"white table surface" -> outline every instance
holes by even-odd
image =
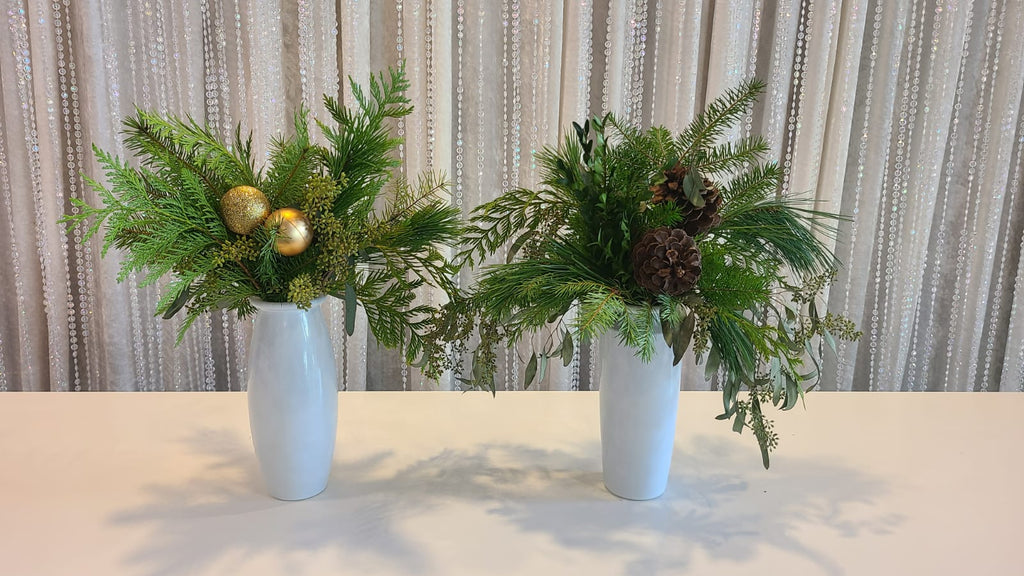
[[[712,418],[721,407],[718,393],[683,393],[672,476],[667,493],[659,501],[631,502],[616,499],[601,487],[597,393],[420,393],[342,393],[335,464],[328,490],[311,500],[286,504],[264,495],[249,441],[245,397],[239,393],[0,394],[0,575],[289,575],[734,574],[967,575],[1024,574],[1024,395],[982,394],[811,393],[806,411],[799,408],[776,419],[782,442],[769,472],[762,469],[755,442]]]

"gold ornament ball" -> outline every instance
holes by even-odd
[[[311,243],[313,234],[310,222],[301,211],[293,208],[282,208],[275,211],[268,216],[265,224],[268,229],[277,229],[277,235],[275,241],[275,248],[277,252],[285,256],[295,256],[305,251]]]
[[[224,222],[231,231],[246,236],[266,219],[270,210],[269,201],[261,191],[254,187],[245,185],[233,187],[224,194],[220,203]]]

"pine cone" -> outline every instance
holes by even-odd
[[[678,226],[690,236],[694,236],[705,233],[722,223],[718,212],[723,201],[720,192],[710,180],[705,178],[698,181],[701,186],[700,195],[703,201],[703,206],[697,208],[685,194],[684,181],[691,171],[681,163],[677,163],[671,169],[664,171],[665,181],[649,188],[653,193],[651,202],[657,204],[669,202],[674,202],[679,206],[683,219]]]
[[[659,184],[650,187],[650,191],[653,192],[652,203],[659,204],[672,201],[678,203],[686,201],[683,185],[683,181],[689,170],[680,163],[676,163],[671,169],[664,171],[665,181]]]
[[[634,267],[634,276],[639,285],[654,293],[670,295],[679,295],[691,289],[696,285],[701,273],[701,264],[700,253],[693,238],[683,230],[664,227],[648,231],[632,250],[632,259]]]

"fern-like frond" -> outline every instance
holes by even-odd
[[[318,170],[318,150],[311,144],[308,129],[308,111],[302,107],[293,117],[295,136],[289,138],[277,137],[271,141],[269,162],[271,166],[267,173],[265,183],[262,188],[273,208],[297,206],[303,195],[308,181]]]
[[[461,263],[480,264],[486,255],[493,253],[512,240],[541,230],[545,224],[557,218],[572,207],[564,198],[548,189],[532,190],[517,188],[475,208],[472,213],[470,223],[466,226],[462,251],[456,256],[456,262]]]
[[[251,145],[247,139],[243,145],[240,130],[236,130],[236,146],[234,150],[228,148],[208,127],[200,125],[192,119],[164,118],[156,114],[136,109],[136,114],[125,119],[125,146],[141,158],[143,164],[169,181],[186,170],[200,177],[210,197],[218,199],[230,186],[243,185],[259,186],[260,182],[251,163]]]

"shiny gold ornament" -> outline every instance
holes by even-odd
[[[277,252],[285,256],[295,256],[305,251],[311,243],[313,234],[310,222],[301,211],[293,208],[282,208],[275,211],[268,216],[265,223],[267,229],[277,229],[277,235],[275,241],[275,248]]]
[[[232,188],[225,193],[221,199],[220,204],[223,219],[228,228],[233,232],[246,236],[266,219],[270,211],[269,201],[261,191],[251,186],[241,185]]]

